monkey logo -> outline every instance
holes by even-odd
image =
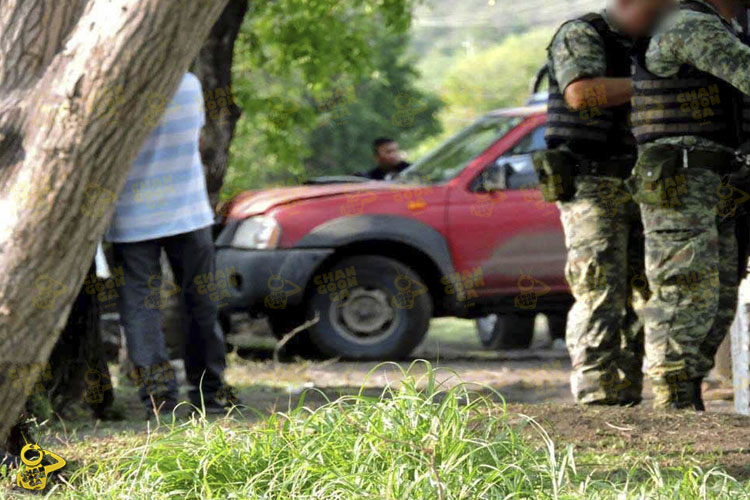
[[[149,278],[147,286],[151,290],[148,296],[144,300],[145,306],[150,309],[163,309],[167,307],[168,299],[178,293],[180,290],[179,286],[169,280],[165,280],[159,274],[153,275]]]
[[[515,297],[514,302],[519,309],[528,310],[532,310],[536,308],[538,302],[538,298],[549,293],[550,287],[545,283],[539,280],[535,279],[531,276],[527,274],[521,274],[517,282],[518,289],[521,293]]]
[[[483,194],[479,195],[479,200],[472,204],[470,208],[470,213],[475,216],[484,218],[491,217],[493,213],[495,205],[506,199],[506,194],[502,192],[495,192],[490,194]]]
[[[717,189],[717,193],[720,199],[716,207],[717,214],[722,217],[735,217],[738,207],[750,199],[750,195],[747,193],[733,186],[726,180],[722,180]]]
[[[40,309],[49,310],[53,308],[58,297],[67,291],[68,287],[64,284],[51,278],[48,274],[43,274],[36,279],[35,283],[38,293],[33,302],[35,306]]]
[[[364,211],[365,206],[376,201],[378,197],[373,193],[360,193],[362,194],[346,195],[346,202],[341,207],[341,214],[344,216],[350,216],[361,215]]]
[[[392,116],[392,122],[395,127],[413,127],[417,115],[427,109],[427,105],[424,101],[403,92],[397,94],[394,100],[394,103],[396,110]]]
[[[147,126],[152,127],[156,127],[160,122],[165,113],[167,105],[167,101],[164,95],[154,92],[148,96],[148,111],[144,120]]]
[[[236,405],[239,401],[237,394],[237,390],[233,387],[226,385],[222,385],[222,386],[217,393],[217,399],[222,400],[231,405]]]
[[[422,284],[411,278],[407,275],[397,271],[397,275],[394,280],[394,284],[398,293],[391,298],[391,305],[398,309],[412,309],[414,306],[414,299],[427,291],[427,288]]]
[[[629,202],[631,198],[629,193],[615,185],[615,183],[610,181],[605,180],[598,185],[598,195],[606,215],[613,217],[617,215],[621,206]]]
[[[18,473],[16,482],[17,486],[31,491],[36,490],[41,491],[45,489],[50,473],[62,468],[66,465],[66,461],[58,455],[42,448],[36,444],[32,444],[28,442],[22,449],[20,455],[24,468]],[[44,458],[50,459],[54,461],[51,465],[41,465]]]
[[[93,104],[92,111],[96,117],[106,122],[111,122],[120,110],[124,102],[124,89],[121,85],[116,87],[106,88],[102,89],[98,94]]]
[[[302,291],[301,287],[294,283],[283,278],[281,274],[275,275],[272,273],[267,282],[270,293],[265,297],[264,302],[267,309],[277,310],[286,309],[288,302],[288,298]]]
[[[101,404],[104,400],[104,392],[113,388],[112,387],[111,380],[99,370],[94,368],[89,368],[84,377],[87,386],[84,390],[83,395],[83,400],[90,404]],[[108,380],[105,382],[102,380],[106,377]]]
[[[100,217],[106,214],[110,206],[113,205],[116,200],[116,194],[110,190],[94,184],[89,184],[85,189],[85,194],[87,199],[81,208],[83,214],[90,217]]]
[[[633,307],[635,301],[638,296],[643,297],[643,301],[649,295],[649,286],[647,278],[644,272],[642,271],[631,276],[630,283],[631,293],[629,294],[628,301],[629,306]]]

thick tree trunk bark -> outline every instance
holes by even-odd
[[[154,105],[169,99],[227,0],[55,0],[0,0],[0,402],[0,442],[4,439],[24,404],[25,394],[17,389],[9,373],[45,363],[65,322],[94,255],[96,245],[104,231],[130,166],[150,128],[144,118],[157,112]]]
[[[193,70],[201,81],[204,90],[207,113],[207,121],[202,134],[202,155],[207,181],[207,186],[212,205],[216,207],[224,176],[227,169],[229,157],[229,148],[241,111],[232,98],[232,67],[234,46],[248,7],[248,0],[230,0],[208,36],[193,66]]]

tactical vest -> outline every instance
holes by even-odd
[[[639,145],[663,138],[683,136],[697,136],[734,148],[740,144],[742,125],[741,118],[742,100],[741,93],[721,79],[687,64],[683,66],[675,76],[666,78],[655,75],[646,69],[645,59],[648,43],[644,43],[637,48],[634,55],[635,65],[632,120],[633,132]],[[680,9],[710,14],[719,17],[728,30],[736,34],[732,26],[708,6],[697,2],[680,3]]]
[[[741,118],[741,143],[750,142],[750,96],[743,93],[742,95]],[[744,27],[744,32],[741,36],[742,41],[746,45],[750,46],[750,22]]]
[[[595,89],[591,95],[586,96],[586,106],[580,110],[571,109],[565,100],[563,92],[554,76],[550,73],[547,123],[545,139],[549,149],[555,149],[562,145],[584,158],[597,159],[635,154],[635,141],[632,135],[629,124],[630,103],[614,107],[607,107],[604,89],[600,92]],[[607,63],[606,77],[631,77],[631,65],[630,50],[622,36],[612,31],[602,15],[597,13],[590,13],[576,20],[586,22],[595,29],[603,41]]]

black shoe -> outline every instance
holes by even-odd
[[[699,377],[692,380],[693,388],[692,394],[693,394],[692,402],[695,410],[703,413],[706,409],[702,396],[702,386],[703,378]]]

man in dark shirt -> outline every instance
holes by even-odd
[[[374,157],[377,163],[376,167],[369,171],[359,175],[374,180],[388,180],[410,166],[411,165],[403,160],[403,154],[398,144],[395,140],[388,138],[378,138],[373,143],[373,151]]]

